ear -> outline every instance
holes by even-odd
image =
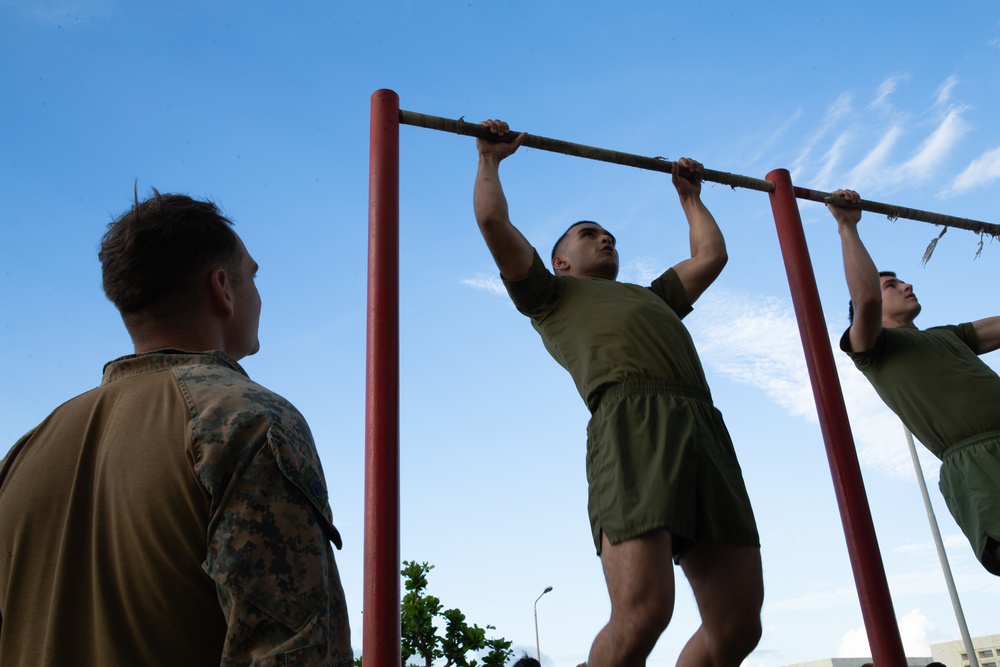
[[[232,290],[232,281],[224,269],[220,267],[212,270],[209,276],[211,301],[215,307],[219,310],[227,317],[231,317],[235,312]]]
[[[552,265],[554,270],[559,271],[564,271],[569,269],[570,265],[569,261],[564,257],[557,254],[552,260]]]

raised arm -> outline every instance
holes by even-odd
[[[474,187],[474,211],[481,232],[503,278],[510,280],[519,280],[527,275],[533,260],[533,248],[524,236],[510,221],[508,207],[499,177],[499,165],[501,161],[516,151],[526,137],[523,133],[513,142],[508,144],[477,138],[476,143],[479,156],[477,174]],[[506,134],[509,129],[507,124],[498,120],[488,120],[481,123],[498,136]]]
[[[997,350],[1000,346],[1000,316],[994,316],[972,322],[976,331],[979,349],[979,353],[983,354]]]
[[[681,158],[673,163],[672,181],[676,189],[689,226],[690,249],[691,257],[678,263],[673,267],[683,286],[690,302],[694,303],[719,275],[728,261],[728,255],[723,235],[714,218],[701,199],[701,177],[702,165],[697,161],[687,158]],[[693,173],[693,177],[681,176],[681,168]]]
[[[849,336],[853,352],[867,351],[872,348],[882,328],[882,300],[880,278],[876,267],[858,233],[858,225],[862,214],[861,210],[828,205],[829,210],[837,222],[842,244],[845,272],[854,313]],[[861,201],[858,193],[852,190],[838,190],[831,193],[854,203]]]

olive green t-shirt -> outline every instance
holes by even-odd
[[[581,396],[592,412],[596,409],[604,389],[627,380],[651,379],[675,384],[679,389],[709,396],[709,389],[693,341],[681,321],[692,309],[683,286],[673,269],[669,269],[648,287],[602,279],[584,279],[553,275],[545,266],[536,251],[529,274],[519,281],[503,281],[518,311],[530,318],[549,352],[571,375]]]
[[[919,330],[914,328],[883,328],[871,350],[858,353],[851,351],[848,331],[842,336],[840,345],[865,375],[886,404],[924,445],[940,458],[950,446],[970,437],[1000,429],[1000,377],[978,357],[979,346],[975,329],[971,323]]]

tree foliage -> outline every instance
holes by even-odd
[[[401,605],[401,650],[402,664],[406,667],[433,667],[436,663],[441,667],[503,667],[512,653],[510,647],[512,642],[501,637],[487,637],[487,631],[496,629],[490,625],[483,627],[468,623],[464,614],[458,609],[445,609],[439,598],[427,593],[428,582],[427,575],[434,566],[424,562],[404,561],[401,572],[405,590]],[[355,661],[356,667],[361,667],[361,657]]]

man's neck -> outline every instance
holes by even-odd
[[[156,335],[144,336],[140,338],[133,337],[133,342],[135,353],[140,354],[161,349],[177,349],[189,351],[200,352],[215,350],[225,351],[223,341],[217,336],[210,335],[206,333],[200,335],[182,334],[172,334],[164,332]]]
[[[905,320],[885,318],[883,321],[883,328],[917,328],[912,319]]]

